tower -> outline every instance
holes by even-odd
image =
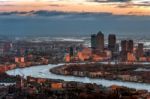
[[[70,57],[74,56],[74,48],[72,47],[70,47],[69,52]]]
[[[104,35],[101,31],[99,32],[98,33],[96,37],[96,49],[100,51],[101,52],[105,51],[104,50]]]
[[[126,52],[128,48],[128,41],[126,40],[122,40],[121,43],[121,50],[122,52]]]
[[[92,34],[91,37],[91,46],[92,50],[95,49],[96,49],[96,34]]]
[[[116,35],[112,34],[111,33],[108,37],[108,45],[109,51],[110,49],[113,53],[115,51],[116,43]]]
[[[136,57],[139,58],[143,56],[144,55],[144,51],[143,50],[144,46],[143,43],[139,43],[136,51]]]
[[[121,55],[121,61],[127,61],[128,48],[128,41],[126,40],[122,40],[121,43],[121,52],[120,57]]]
[[[128,52],[133,53],[134,44],[133,40],[129,40],[128,43]]]

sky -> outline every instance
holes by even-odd
[[[115,15],[111,13],[101,13],[81,12],[68,12],[54,11],[50,11],[40,10],[40,11],[20,12],[15,12],[1,13],[0,16],[0,34],[2,35],[6,35],[11,37],[16,36],[25,36],[30,37],[34,36],[34,37],[38,36],[43,37],[47,36],[60,37],[64,36],[62,37],[70,36],[68,37],[81,36],[91,36],[89,35],[99,32],[97,31],[101,31],[106,35],[111,34],[115,34],[118,36],[137,37],[145,38],[145,40],[148,36],[150,40],[150,27],[149,29],[150,23],[150,18],[149,16],[145,16],[125,15]]]
[[[99,31],[102,31],[105,35],[112,34],[116,34],[118,35],[132,37],[132,38],[137,37],[146,38],[150,39],[149,35],[150,33],[150,0],[0,0],[0,37],[5,36],[29,36],[27,37],[36,36],[85,36],[90,35]]]
[[[0,0],[0,11],[2,12],[19,11],[30,11],[35,10],[33,11],[42,10],[56,11],[73,12],[92,12],[96,13],[103,12],[112,13],[118,15],[142,15],[140,16],[146,15],[150,15],[150,0]]]

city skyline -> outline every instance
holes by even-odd
[[[0,99],[150,99],[150,80],[148,76],[150,76],[150,4],[150,0],[0,0]]]

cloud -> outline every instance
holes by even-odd
[[[36,1],[32,3],[28,2],[22,3],[21,2],[17,3],[0,3],[0,10],[1,12],[6,11],[6,12],[11,11],[21,11],[19,12],[25,11],[29,11],[27,12],[34,10],[36,11],[41,10],[57,11],[70,12],[99,12],[103,13],[103,12],[116,14],[123,15],[129,14],[136,15],[140,15],[141,12],[141,15],[150,15],[150,1],[144,0],[58,0],[51,2],[47,0],[46,1],[48,2],[43,2],[46,0],[39,0],[41,1]],[[49,16],[50,13],[48,12],[39,12],[45,16]],[[36,12],[33,14],[37,14]],[[134,13],[129,13],[132,12]]]
[[[131,34],[142,35],[138,37],[140,37],[144,35],[149,35],[150,27],[149,29],[150,23],[150,17],[148,16],[141,16],[143,17],[137,16],[131,16],[125,15],[127,16],[119,15],[114,15],[110,13],[91,13],[83,12],[84,13],[71,12],[73,13],[55,11],[51,11],[39,10],[41,11],[21,12],[10,12],[6,14],[6,12],[4,17],[0,17],[0,34],[8,35],[13,36],[13,35],[20,36],[54,36],[61,36],[65,35],[73,36],[90,35],[91,33],[95,33],[100,30],[101,30],[105,33],[115,33],[119,35],[129,35]],[[18,16],[18,14],[33,14],[33,16],[23,16]]]
[[[146,7],[150,6],[150,1],[148,0],[88,0],[86,1],[91,2],[104,3],[102,2],[109,3],[115,3],[113,4],[118,3],[122,3],[117,5],[119,6],[117,7],[124,8],[130,6],[140,6],[138,7],[143,6],[148,6]]]
[[[6,16],[4,17],[9,16],[25,16],[29,17],[27,16],[40,17],[45,17],[53,19],[61,19],[76,20],[90,20],[97,19],[101,17],[105,17],[116,16],[129,16],[133,15],[132,16],[136,13],[137,15],[141,14],[143,16],[141,12],[128,12],[128,15],[114,15],[113,13],[103,12],[95,12],[97,13],[93,12],[71,12],[55,11],[39,10],[37,11],[31,11],[27,12],[23,11],[21,12],[17,11],[7,12],[0,12],[0,16]]]
[[[132,0],[130,0],[93,0],[93,2],[128,2]]]
[[[31,13],[29,12],[23,12],[13,11],[11,12],[0,12],[0,16],[15,15],[23,15]]]
[[[21,12],[16,11],[10,12],[0,12],[0,16],[15,15],[19,16],[20,14],[20,16],[24,15],[29,16],[35,16],[39,17],[37,16],[42,17],[50,17],[53,18],[51,17],[56,18],[73,18],[74,19],[79,17],[85,19],[86,18],[93,17],[98,18],[100,16],[110,16],[113,14],[111,13],[99,13],[85,12],[69,12],[55,11],[40,10],[38,11]]]
[[[65,7],[63,5],[55,4],[51,4],[48,6],[55,7]]]

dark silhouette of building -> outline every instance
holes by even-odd
[[[128,47],[128,41],[126,40],[122,40],[121,43],[121,51],[123,52],[127,51]]]
[[[108,49],[112,51],[113,53],[115,51],[116,43],[116,35],[112,34],[111,33],[108,37]]]
[[[96,49],[96,34],[92,34],[94,35],[91,35],[91,46],[92,50]]]
[[[131,52],[132,53],[133,52],[134,44],[133,40],[124,40],[122,41],[121,42],[121,50],[124,51]]]
[[[133,53],[134,45],[134,44],[133,40],[122,40],[121,43],[121,59],[122,61],[126,61],[127,59],[128,52],[129,53]]]
[[[127,60],[128,48],[128,41],[126,40],[122,40],[121,43],[121,52],[120,57],[121,55],[121,61],[126,61]]]
[[[127,47],[128,51],[128,52],[133,53],[134,45],[134,44],[133,40],[129,40],[128,43],[128,49]]]
[[[74,56],[74,48],[72,47],[69,48],[69,53],[70,57]]]
[[[101,52],[105,51],[104,50],[104,35],[101,31],[99,32],[98,33],[96,37],[96,49],[100,51]]]
[[[139,43],[136,51],[136,57],[139,58],[143,56],[144,54],[144,49],[143,51],[144,46],[143,43]]]

